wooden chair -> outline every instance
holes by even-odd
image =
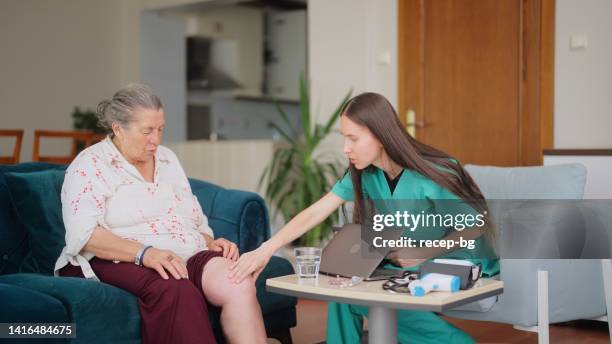
[[[76,156],[78,152],[79,143],[83,143],[85,148],[104,138],[104,136],[88,131],[61,131],[39,130],[35,130],[34,135],[32,161],[39,162],[46,162],[62,164],[69,164]],[[40,139],[44,137],[51,138],[65,138],[72,139],[70,156],[40,156]]]
[[[0,137],[15,137],[16,140],[12,156],[4,156],[0,157],[0,164],[15,164],[19,163],[20,157],[21,148],[24,130],[0,130]]]

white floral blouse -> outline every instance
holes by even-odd
[[[107,229],[117,236],[162,249],[172,250],[185,260],[198,252],[207,249],[202,233],[214,236],[212,231],[197,199],[192,193],[188,180],[175,154],[168,148],[159,145],[155,157],[154,183],[146,182],[140,172],[123,157],[109,137],[102,141],[89,147],[79,154],[67,169],[61,193],[63,219],[66,231],[66,244],[55,266],[55,274],[68,263],[81,266],[85,277],[97,279],[88,262],[94,255],[83,250],[97,225]]]

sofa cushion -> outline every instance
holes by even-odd
[[[30,250],[20,266],[20,272],[37,272],[49,275],[53,273],[55,262],[65,244],[65,231],[62,218],[60,194],[64,176],[64,170],[53,170],[25,173],[5,173],[5,178],[19,219],[28,233],[28,242]]]
[[[582,199],[586,180],[586,168],[581,164],[563,164],[559,165],[530,167],[515,167],[509,168],[488,166],[466,165],[465,169],[473,178],[487,199]]]
[[[67,311],[61,302],[55,298],[46,294],[18,286],[8,284],[0,283],[0,300],[10,300],[14,302],[3,302],[0,308],[0,323],[69,323],[70,321]],[[44,343],[68,343],[70,339],[58,338],[53,339],[45,339]],[[29,338],[5,340],[10,343],[31,343],[34,341]]]
[[[3,302],[0,308],[0,323],[19,322],[27,323],[50,322],[56,322],[63,323],[70,322],[67,311],[61,302],[55,298],[43,293],[26,288],[10,284],[0,283],[0,300],[10,300],[19,302]]]
[[[66,166],[46,163],[23,163],[16,165],[0,165],[0,274],[11,273],[17,272],[28,250],[27,233],[17,218],[17,214],[13,205],[4,174],[8,172],[28,172],[52,169],[64,169]]]
[[[137,299],[132,294],[108,284],[82,278],[45,276],[38,274],[21,273],[0,276],[0,282],[17,286],[40,292],[58,299],[68,311],[72,322],[76,323],[77,338],[70,342],[75,343],[140,343],[140,316]]]

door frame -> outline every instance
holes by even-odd
[[[543,165],[543,150],[553,148],[554,73],[555,11],[555,0],[520,0],[522,46],[519,47],[521,59],[519,63],[520,68],[519,141],[519,166]],[[425,23],[424,6],[425,0],[398,0],[398,114],[402,123],[406,124],[406,114],[409,107],[416,110],[416,123],[424,123],[424,54],[423,39]],[[416,126],[417,139],[422,128]],[[414,50],[408,49],[415,46],[419,48]],[[409,71],[417,71],[416,76]]]

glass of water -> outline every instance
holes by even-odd
[[[316,247],[299,247],[294,249],[296,260],[296,272],[299,278],[318,278],[319,269],[321,258],[321,249]]]

